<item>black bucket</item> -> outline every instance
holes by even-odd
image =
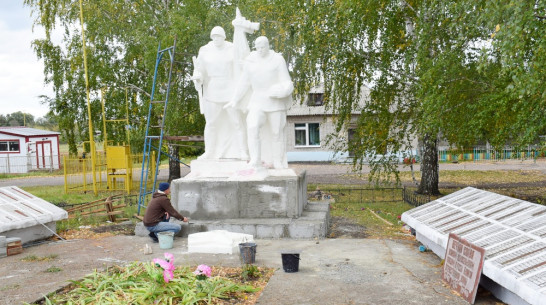
[[[251,264],[255,263],[256,247],[257,247],[256,243],[240,243],[239,246],[241,261],[244,264]]]
[[[300,254],[298,253],[281,253],[283,266],[283,270],[288,273],[298,272],[299,266]]]

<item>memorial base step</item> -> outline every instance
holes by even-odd
[[[191,220],[191,214],[189,223],[176,222],[182,224],[182,230],[177,236],[187,237],[189,234],[217,230],[226,230],[230,232],[250,234],[259,239],[283,238],[294,239],[303,239],[324,238],[328,235],[329,222],[330,218],[328,201],[308,203],[301,216],[297,218],[248,218],[226,219]],[[140,236],[147,236],[149,233],[140,221],[135,228],[135,235]]]

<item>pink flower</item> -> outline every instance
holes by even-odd
[[[193,272],[196,276],[201,276],[210,277],[212,271],[210,267],[206,265],[202,264],[196,267],[198,268]]]
[[[153,259],[153,263],[154,263],[159,267],[160,267],[164,270],[163,275],[163,277],[166,283],[167,283],[172,279],[174,278],[174,273],[175,267],[173,261],[174,263],[174,256],[170,253],[164,253],[166,260],[155,258],[157,259]]]
[[[174,274],[172,270],[164,270],[163,275],[164,281],[167,283],[169,283],[170,280],[174,278]]]
[[[160,267],[165,270],[171,270],[171,272],[175,268],[173,263],[166,261],[162,259],[156,259],[158,258],[154,259],[153,258],[153,262]]]
[[[168,262],[174,262],[174,255],[170,253],[166,252],[165,254],[164,252],[164,256]]]

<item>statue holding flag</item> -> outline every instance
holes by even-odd
[[[246,126],[246,108],[243,102],[238,108],[224,108],[234,94],[234,89],[241,73],[243,61],[250,52],[245,33],[252,33],[259,29],[259,23],[254,23],[245,19],[237,8],[236,18],[232,23],[234,27],[234,43],[226,41],[226,35],[224,29],[219,26],[214,27],[210,34],[211,41],[200,49],[197,57],[193,59],[194,67],[193,80],[199,96],[200,110],[205,117],[206,122],[204,134],[205,146],[205,152],[199,159],[233,159],[248,160],[248,154]]]

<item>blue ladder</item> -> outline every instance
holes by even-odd
[[[153,82],[150,98],[149,108],[146,127],[140,183],[138,206],[137,214],[140,215],[141,206],[145,208],[146,196],[156,192],[157,176],[159,171],[160,159],[162,153],[161,148],[163,144],[164,129],[166,114],[171,86],[171,81],[173,66],[175,56],[176,38],[173,45],[165,49],[161,49],[161,44],[159,44],[156,59]],[[167,87],[164,99],[155,101],[154,97],[156,86],[158,79],[158,68],[162,59],[165,54],[169,54],[169,62]],[[156,162],[155,170],[153,174],[153,182],[151,186],[151,190],[148,190],[148,180],[150,176],[150,160],[153,155],[155,151]],[[153,105],[157,105],[162,115],[157,125],[150,125],[154,108]],[[150,133],[150,128],[159,129],[159,136],[156,131],[153,136]]]

